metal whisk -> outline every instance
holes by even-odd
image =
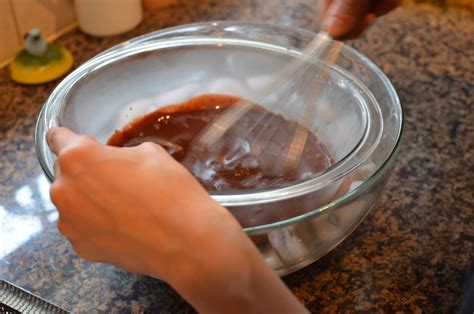
[[[285,169],[297,167],[307,139],[309,130],[317,107],[318,99],[327,84],[315,84],[316,80],[324,82],[328,80],[329,72],[321,71],[322,67],[336,62],[342,47],[342,43],[334,40],[325,32],[320,32],[307,46],[302,52],[301,58],[294,58],[275,79],[260,91],[253,103],[243,100],[239,103],[224,110],[222,114],[198,134],[191,145],[196,150],[204,149],[211,150],[220,142],[220,148],[225,145],[230,155],[241,154],[242,147],[238,144],[245,140],[246,145],[245,152],[257,158],[265,151],[277,156],[274,162]],[[252,108],[253,104],[260,104],[270,111],[277,109],[284,114],[292,112],[298,122],[289,141],[273,148],[277,151],[272,151],[270,142],[279,140],[274,138],[278,130],[279,123],[284,123],[281,119],[276,123],[276,115],[266,111],[257,119],[252,120],[251,125],[241,125],[241,121]]]

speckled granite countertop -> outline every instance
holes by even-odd
[[[401,8],[380,20],[361,38],[350,43],[373,60],[385,71],[394,84],[404,105],[406,122],[398,163],[381,201],[357,230],[335,250],[314,264],[285,278],[286,283],[308,308],[315,312],[359,311],[382,312],[407,311],[452,312],[458,309],[465,275],[474,253],[474,220],[473,175],[474,131],[473,127],[474,85],[474,21],[471,13],[454,10],[442,10],[428,6],[410,6]],[[99,311],[150,312],[189,312],[193,310],[170,287],[160,281],[123,272],[107,265],[91,264],[75,256],[67,242],[55,229],[56,213],[48,197],[49,186],[36,159],[33,142],[35,121],[41,106],[58,82],[35,87],[20,86],[9,81],[7,69],[0,69],[0,278],[5,279],[75,312]],[[314,0],[269,1],[265,0],[219,1],[201,0],[150,13],[137,29],[125,35],[104,39],[91,38],[76,30],[58,40],[73,51],[78,65],[107,47],[137,35],[168,26],[199,21],[234,19],[272,22],[315,29],[318,24]]]

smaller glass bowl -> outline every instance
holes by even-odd
[[[233,191],[210,194],[234,214],[258,247],[271,267],[282,276],[297,270],[323,256],[350,234],[375,204],[387,180],[402,130],[402,110],[394,88],[384,74],[369,59],[345,45],[336,64],[323,66],[321,71],[327,71],[329,80],[316,82],[325,86],[314,120],[310,127],[325,145],[336,162],[333,166],[304,180],[269,189]],[[91,135],[104,144],[116,129],[121,129],[133,119],[163,106],[184,101],[195,96],[208,93],[229,94],[249,99],[293,58],[301,57],[301,49],[316,35],[309,31],[272,25],[231,22],[208,23],[185,25],[148,34],[109,49],[83,64],[61,82],[48,99],[39,116],[35,136],[37,155],[47,177],[52,181],[54,157],[44,140],[47,130],[55,126],[66,126],[79,133]],[[289,119],[292,112],[280,112]]]

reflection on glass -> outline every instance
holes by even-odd
[[[29,185],[25,185],[17,189],[14,193],[14,199],[16,202],[9,206],[0,205],[0,260],[14,251],[42,230],[46,224],[54,223],[58,218],[58,213],[50,200],[49,193],[50,184],[42,174],[35,178],[34,183]]]
[[[51,203],[49,194],[50,184],[49,182],[44,175],[40,175],[36,178],[36,182],[39,193],[41,198],[43,202],[43,208],[47,210],[51,210],[55,209],[54,205]]]
[[[0,258],[2,258],[15,250],[42,229],[41,222],[38,218],[32,215],[16,215],[9,212],[2,206],[0,206],[0,220],[2,223],[1,230],[0,253]]]
[[[15,195],[15,199],[20,206],[24,208],[29,208],[33,206],[32,192],[30,187],[28,186],[24,186],[22,187],[16,191]]]

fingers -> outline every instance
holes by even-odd
[[[334,0],[324,0],[322,3],[321,13],[321,17],[324,17],[326,14],[328,9],[333,1]]]
[[[324,0],[324,7],[322,11],[322,26],[331,36],[339,38],[354,38],[361,34],[368,25],[373,21],[374,17],[383,15],[389,12],[401,4],[401,0],[385,0],[381,1],[359,0]]]
[[[360,25],[363,20],[370,9],[368,0],[332,0],[325,12],[322,23],[324,30],[325,28],[332,37],[339,37],[347,35]]]
[[[52,152],[58,156],[58,157],[53,166],[55,178],[58,178],[62,173],[66,172],[72,174],[78,172],[87,162],[101,151],[100,147],[92,137],[77,134],[66,128],[51,128],[45,137]]]
[[[59,127],[57,128],[53,128],[48,131],[46,135],[46,139],[48,144],[50,148],[54,154],[59,155],[61,151],[69,145],[77,140],[80,136],[72,131],[66,128]]]
[[[349,34],[345,35],[343,39],[353,39],[359,37],[364,31],[375,19],[376,18],[374,14],[370,13],[371,14],[366,14],[366,15],[362,20]]]
[[[80,145],[78,144],[89,142],[87,143],[95,142],[95,139],[89,136],[81,135],[74,132],[69,129],[61,127],[54,127],[49,130],[46,135],[46,139],[49,146],[53,153],[58,156],[64,151],[69,148],[75,146]]]
[[[373,6],[372,10],[373,12],[376,16],[380,16],[386,14],[401,4],[401,0],[387,0],[383,1],[376,1]]]

